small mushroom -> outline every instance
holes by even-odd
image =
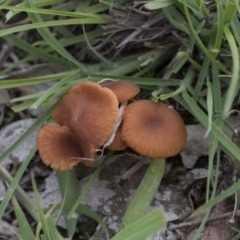
[[[122,129],[122,123],[121,123],[117,130],[116,134],[111,144],[107,146],[108,149],[116,151],[121,151],[127,148],[127,146],[126,142],[122,139],[121,135]]]
[[[142,100],[131,103],[127,106],[124,112],[123,117],[122,138],[127,144],[127,145],[140,154],[146,156],[154,158],[165,158],[174,156],[179,153],[186,142],[187,138],[187,133],[185,125],[182,119],[178,113],[173,109],[167,105],[162,103],[158,103],[147,100]]]
[[[56,108],[53,113],[53,118],[59,125],[68,127],[71,132],[76,138],[80,142],[84,149],[90,149],[90,153],[93,154],[95,153],[96,149],[100,148],[107,140],[110,137],[118,117],[118,103],[117,99],[115,95],[110,89],[101,87],[99,84],[90,82],[84,82],[71,88],[67,94],[63,97]]]
[[[104,87],[109,88],[115,94],[117,98],[119,103],[123,103],[126,102],[135,96],[140,92],[140,88],[136,85],[130,82],[124,81],[108,81],[108,80],[100,83],[101,86]]]
[[[109,88],[116,96],[118,100],[119,103],[126,106],[127,102],[135,96],[140,92],[140,88],[136,85],[130,82],[124,81],[118,81],[106,80],[102,82],[99,84],[103,87]],[[113,140],[110,145],[107,146],[108,149],[113,150],[119,151],[123,150],[128,147],[127,146],[127,145],[124,141],[121,136],[121,131],[122,127],[121,124],[118,128]],[[122,120],[122,114],[120,117]]]
[[[77,140],[67,127],[62,127],[56,124],[51,124],[46,125],[40,130],[37,141],[38,146],[38,150],[42,160],[45,164],[50,166],[52,169],[57,170],[64,171],[72,168],[81,161],[78,157],[87,158],[94,158],[91,154],[87,149],[83,149]],[[85,164],[88,165],[89,161],[84,161]]]

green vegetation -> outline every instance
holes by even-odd
[[[51,88],[45,91],[13,99],[14,106],[12,109],[17,112],[42,105],[45,113],[35,122],[33,126],[0,157],[0,164],[7,157],[24,141],[47,121],[51,120],[51,113],[55,106],[55,100],[62,96],[74,84],[87,80],[98,82],[104,78],[123,79],[134,83],[145,89],[152,91],[151,98],[156,101],[172,98],[190,112],[195,119],[206,128],[206,134],[210,135],[208,176],[206,196],[207,202],[192,215],[205,211],[240,189],[240,182],[236,183],[216,197],[216,191],[218,178],[212,172],[218,172],[221,150],[240,168],[240,149],[222,132],[223,128],[233,134],[233,129],[224,122],[232,110],[238,96],[240,85],[239,77],[240,17],[240,7],[238,0],[195,1],[183,0],[150,1],[144,5],[149,12],[158,10],[174,28],[182,44],[168,45],[152,49],[146,48],[136,56],[134,52],[124,58],[119,55],[112,59],[102,51],[94,48],[94,41],[105,37],[105,30],[101,27],[116,24],[113,18],[104,17],[110,9],[128,12],[127,8],[120,8],[124,1],[95,1],[89,0],[67,4],[70,1],[58,0],[26,0],[16,5],[10,0],[0,0],[0,7],[1,15],[9,24],[16,17],[22,14],[27,14],[28,22],[11,26],[4,23],[0,24],[0,43],[9,43],[11,48],[19,50],[22,57],[19,61],[0,69],[0,77],[10,73],[18,68],[21,64],[28,63],[32,65],[34,61],[41,63],[54,63],[63,70],[58,73],[33,78],[9,79],[0,81],[0,89],[8,89],[48,82],[57,81]],[[75,212],[86,215],[99,223],[106,233],[107,238],[110,239],[106,225],[98,215],[80,203],[113,153],[108,153],[91,178],[79,198],[75,195],[77,187],[74,170],[66,173],[57,173],[63,201],[50,209],[41,209],[34,177],[32,179],[37,205],[36,210],[32,201],[18,184],[31,159],[36,152],[35,147],[13,177],[6,170],[0,167],[0,177],[9,183],[9,189],[0,204],[0,215],[1,219],[11,199],[18,220],[22,239],[52,239],[63,239],[49,214],[57,208],[61,209],[60,214],[65,216],[69,237],[73,236],[77,219],[72,217]],[[166,224],[161,207],[145,216],[146,210],[152,199],[155,192],[160,184],[163,173],[164,161],[160,163],[153,160],[134,197],[127,210],[120,231],[111,239],[140,239],[150,235],[162,229]],[[28,212],[32,218],[38,222],[36,232],[32,231],[23,211]],[[171,73],[160,79],[157,69],[165,69],[167,63]],[[77,52],[84,54],[91,60],[88,64],[77,59]],[[34,42],[25,41],[28,35],[33,33],[38,36]],[[70,26],[75,26],[77,30],[72,33]],[[203,228],[207,218],[205,218],[199,229]],[[71,203],[72,209],[68,208],[65,202]],[[212,164],[216,154],[217,164]],[[156,171],[150,171],[154,165]],[[172,60],[168,58],[171,51]],[[160,77],[165,76],[162,70]],[[198,238],[200,230],[194,238]]]

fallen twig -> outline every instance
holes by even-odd
[[[202,222],[202,219],[199,219],[201,220],[188,222],[176,224],[171,224],[168,228],[170,231],[178,229],[187,228],[185,227],[190,227],[198,225]],[[207,223],[210,222],[216,221],[230,217],[234,212],[233,211],[231,212],[227,212],[229,213],[222,214],[218,216],[209,217],[207,221]],[[240,216],[240,210],[238,210],[235,212],[235,216]]]

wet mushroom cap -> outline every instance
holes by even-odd
[[[127,146],[126,142],[122,139],[121,135],[122,129],[122,123],[121,123],[116,132],[116,134],[112,142],[109,146],[107,146],[108,149],[116,151],[121,151],[127,148]]]
[[[80,141],[84,148],[89,149],[94,153],[96,149],[97,149],[104,144],[110,136],[112,132],[116,122],[118,115],[118,103],[117,99],[115,95],[110,89],[106,88],[102,88],[99,84],[90,82],[83,82],[83,83],[76,85],[70,89],[68,93],[61,99],[57,107],[53,112],[53,117],[56,122],[57,123],[62,126],[67,126],[75,137]]]
[[[40,131],[37,140],[38,150],[41,158],[44,163],[50,167],[55,170],[65,171],[71,169],[81,161],[79,158],[83,157],[92,158],[94,157],[89,154],[83,150],[73,135],[68,128],[60,126],[56,124],[46,124]],[[89,165],[88,161],[85,165]]]
[[[127,145],[140,154],[146,156],[154,158],[164,158],[171,157],[177,155],[185,144],[187,139],[187,133],[185,125],[183,121],[178,112],[173,109],[167,105],[162,103],[157,103],[147,100],[142,100],[131,103],[127,106],[124,112],[123,117],[122,138],[127,144]]]
[[[136,85],[130,82],[124,81],[105,81],[99,84],[103,87],[109,88],[112,92],[113,91],[117,98],[119,103],[123,103],[126,102],[131,99],[135,96],[140,92],[140,88]]]

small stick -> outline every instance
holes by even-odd
[[[230,220],[229,218],[229,222],[232,223],[236,222],[235,221],[234,219],[236,211],[237,211],[238,203],[238,195],[236,191],[235,193],[235,201],[233,214],[231,218]],[[236,183],[237,181],[236,177],[237,171],[238,170],[234,169],[233,178],[233,182]]]
[[[119,109],[118,116],[117,120],[111,135],[109,139],[107,141],[103,146],[103,150],[113,142],[114,138],[119,127],[121,123],[122,122],[124,109],[126,108],[127,104],[127,102],[123,102],[125,103],[122,103]]]
[[[118,79],[105,78],[101,80],[97,83],[99,84],[102,83],[106,81],[115,81],[115,82],[120,80]]]
[[[236,232],[239,233],[240,233],[240,232],[237,228],[233,227],[231,229]]]
[[[122,180],[126,180],[128,179],[143,166],[146,162],[146,160],[144,159],[140,161],[127,171],[119,178]]]
[[[170,231],[183,228],[189,227],[193,226],[198,225],[202,222],[202,219],[199,219],[201,220],[189,222],[177,224],[171,224],[168,228]],[[230,217],[234,212],[230,212],[217,216],[209,217],[207,221],[207,222],[211,222],[216,221]],[[235,216],[240,216],[240,210],[238,210],[235,212]]]

